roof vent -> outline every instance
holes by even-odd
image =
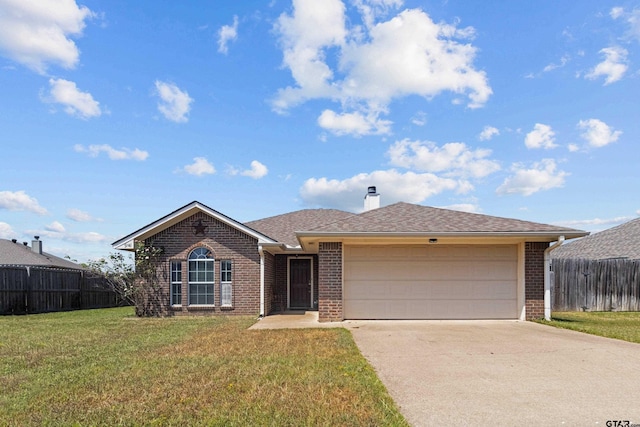
[[[368,211],[374,209],[380,208],[380,195],[376,191],[376,186],[369,186],[366,194],[364,200],[364,211]]]

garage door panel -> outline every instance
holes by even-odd
[[[366,246],[345,248],[344,280],[345,284],[343,292],[345,318],[358,319],[454,319],[517,318],[517,249],[516,245],[468,246],[439,245],[414,247]],[[395,256],[386,257],[387,253]]]

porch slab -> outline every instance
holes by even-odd
[[[318,317],[318,311],[309,311],[288,311],[283,313],[266,316],[254,324],[248,329],[287,329],[310,328],[326,328],[345,327],[344,322],[319,322]]]

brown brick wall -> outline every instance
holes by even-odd
[[[264,315],[271,313],[272,309],[273,299],[275,284],[275,256],[269,253],[264,252],[264,258],[265,292],[265,307]]]
[[[342,292],[342,243],[336,242],[319,242],[318,262],[319,266],[318,281],[318,285],[319,291],[318,298],[319,320],[322,322],[343,320]]]
[[[165,271],[169,271],[170,261],[182,261],[182,306],[170,308],[177,314],[219,313],[228,314],[258,315],[260,306],[260,258],[257,248],[257,240],[234,228],[209,216],[202,212],[198,212],[192,216],[162,231],[148,239],[146,243],[164,249],[162,267]],[[213,252],[216,262],[215,266],[214,307],[188,307],[188,266],[187,257],[192,250],[200,246],[207,247]],[[233,292],[232,307],[220,307],[220,260],[232,260],[232,274]],[[192,224],[200,219],[207,228],[204,235],[195,235]],[[164,273],[162,287],[168,298],[170,291],[170,276]],[[265,263],[265,272],[268,264]]]
[[[525,242],[525,303],[526,319],[530,320],[544,317],[544,252],[550,245],[544,242]]]
[[[287,309],[287,290],[288,258],[295,258],[295,255],[275,255],[274,292],[271,301],[270,310],[266,313],[277,313]],[[314,301],[318,302],[318,282],[319,278],[318,273],[318,259],[317,255],[312,255],[313,261],[313,265]],[[306,254],[303,256],[312,256]]]

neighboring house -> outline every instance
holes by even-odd
[[[596,233],[575,241],[563,245],[551,253],[553,259],[586,259],[599,260],[616,258],[631,259],[640,259],[640,217],[612,228]]]
[[[188,204],[113,243],[115,249],[134,251],[137,241],[164,249],[160,267],[165,276],[166,307],[168,311],[182,314],[199,312],[265,315],[285,309],[318,309],[320,321],[340,321],[346,319],[530,319],[545,316],[545,295],[549,299],[545,287],[545,252],[553,241],[585,236],[584,231],[524,221],[402,203],[381,207],[375,187],[370,187],[365,199],[365,212],[357,214],[337,210],[319,209],[302,210],[242,224],[196,201]]]
[[[563,245],[552,253],[553,291],[552,295],[553,309],[561,311],[640,311],[640,217],[620,225]]]
[[[41,267],[58,268],[78,270],[84,270],[81,266],[69,260],[61,258],[43,251],[43,242],[39,240],[38,236],[35,237],[30,248],[27,242],[20,243],[15,239],[12,240],[0,239],[0,266],[24,266]]]
[[[0,315],[13,314],[29,314],[80,309],[112,307],[121,305],[121,299],[108,285],[102,276],[92,274],[78,264],[43,251],[43,242],[36,235],[30,248],[27,242],[20,243],[16,240],[0,239]]]

